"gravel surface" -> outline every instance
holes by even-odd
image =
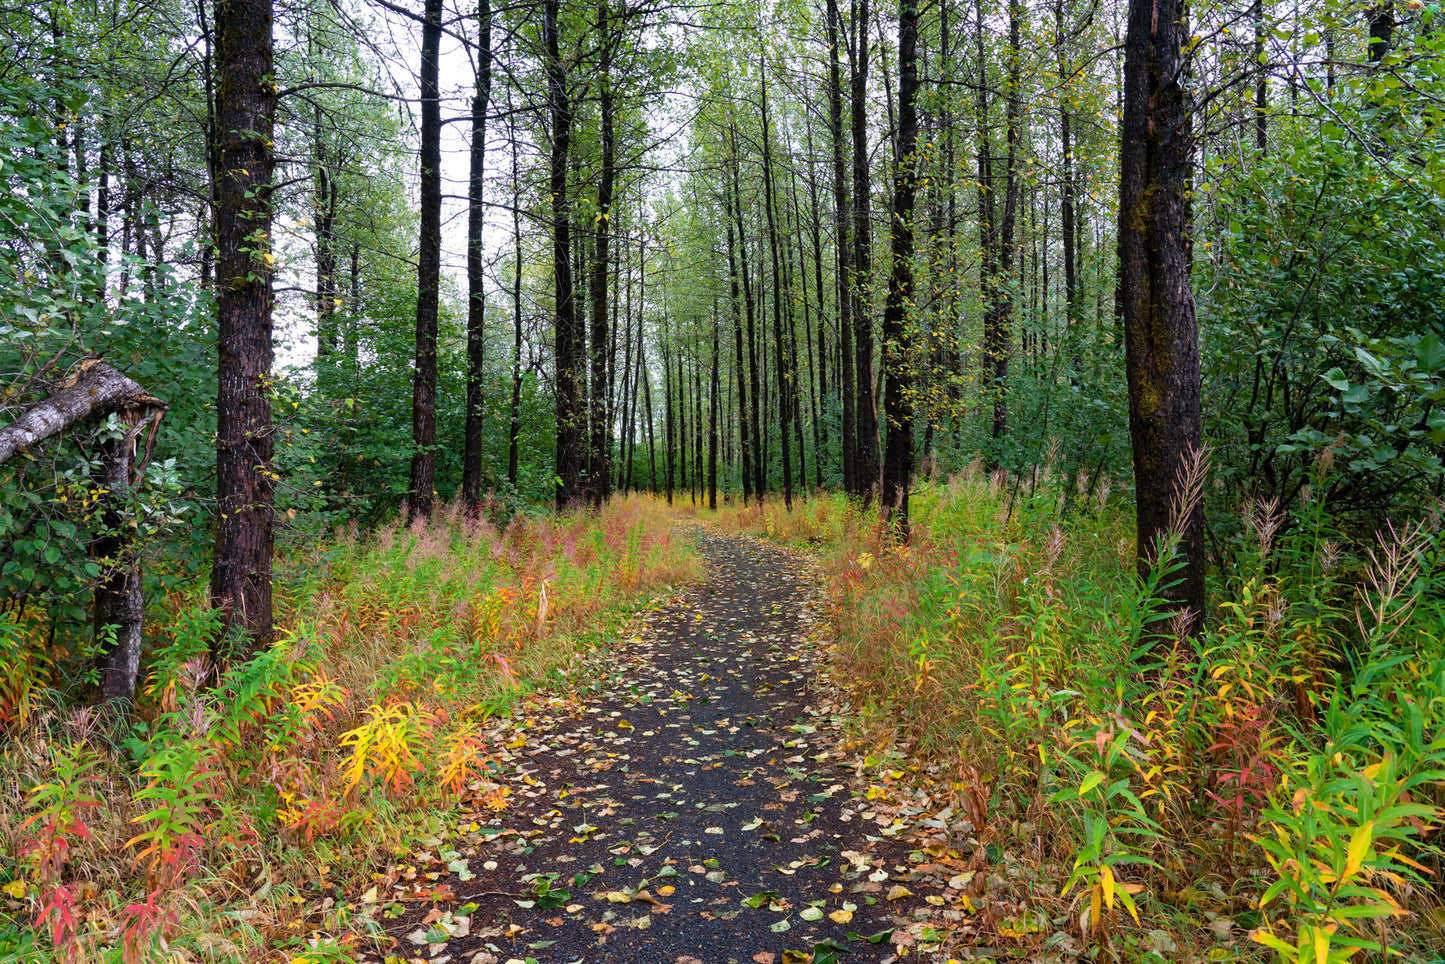
[[[898,925],[923,906],[926,887],[910,869],[902,822],[890,819],[848,768],[865,748],[844,745],[842,702],[821,674],[824,653],[819,599],[802,565],[785,551],[695,525],[696,539],[708,563],[706,581],[683,592],[589,667],[590,692],[574,700],[541,699],[515,713],[506,732],[510,807],[500,814],[483,811],[462,821],[455,834],[386,879],[396,895],[387,918],[391,960],[455,964],[614,962],[673,964],[776,964],[890,961],[908,952],[912,937]]]

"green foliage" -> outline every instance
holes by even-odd
[[[689,577],[696,565],[692,552],[672,537],[670,518],[657,500],[616,500],[597,516],[515,519],[502,531],[453,509],[430,525],[386,529],[374,539],[349,538],[312,552],[324,571],[278,590],[293,597],[276,644],[215,676],[208,654],[219,621],[201,585],[173,591],[153,606],[152,638],[133,721],[113,734],[110,721],[88,709],[72,710],[43,670],[5,661],[0,684],[6,738],[0,742],[0,783],[25,790],[25,804],[0,811],[0,835],[19,844],[13,856],[0,858],[0,906],[13,921],[0,924],[0,950],[28,961],[148,960],[162,951],[205,954],[222,945],[239,958],[289,947],[304,960],[342,960],[372,930],[383,905],[354,899],[375,884],[370,874],[399,848],[479,810],[505,810],[511,789],[497,784],[498,730],[488,719],[521,694],[548,685],[571,691],[587,683],[580,658],[651,592]],[[568,892],[545,878],[535,886],[541,901],[564,901]],[[15,622],[0,618],[0,646],[20,645]],[[317,874],[331,874],[339,891],[312,889]]]
[[[1422,171],[1413,154],[1388,145],[1399,135],[1420,138],[1411,147],[1432,154],[1440,130],[1401,119],[1405,130],[1379,130],[1380,107],[1349,87],[1336,100],[1332,120],[1288,131],[1267,154],[1241,161],[1222,154],[1210,164],[1206,198],[1221,214],[1218,249],[1210,251],[1214,293],[1201,304],[1209,433],[1218,448],[1218,476],[1235,499],[1246,493],[1278,498],[1289,509],[1310,481],[1311,462],[1327,449],[1340,469],[1318,495],[1334,504],[1342,522],[1363,535],[1400,512],[1414,512],[1443,479],[1439,448],[1445,433],[1439,412],[1445,329],[1445,276],[1433,267],[1442,263],[1442,202],[1431,170]]]
[[[1027,851],[1039,872],[1017,899],[1063,921],[1103,959],[1128,958],[1144,931],[1161,932],[1199,957],[1215,942],[1195,905],[1226,915],[1284,961],[1344,960],[1348,955],[1428,945],[1429,935],[1411,923],[1429,910],[1428,883],[1445,860],[1435,839],[1445,795],[1445,611],[1439,602],[1438,525],[1430,520],[1381,532],[1374,547],[1352,555],[1323,499],[1302,499],[1291,513],[1268,501],[1250,507],[1230,548],[1231,567],[1216,588],[1219,606],[1200,639],[1168,641],[1172,625],[1161,618],[1155,592],[1168,572],[1137,580],[1128,517],[1101,499],[1064,514],[1058,479],[1041,478],[1033,497],[997,480],[964,475],[916,492],[912,544],[893,545],[887,530],[840,501],[817,501],[791,513],[729,510],[723,521],[778,538],[820,543],[840,633],[835,664],[876,720],[860,740],[919,754],[924,771],[961,774],[950,788],[975,837],[1001,852]],[[1308,480],[1320,492],[1330,480],[1318,463]],[[1218,886],[1222,902],[1200,897]],[[1005,885],[991,877],[992,900]]]

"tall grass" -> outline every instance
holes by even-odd
[[[1434,840],[1445,781],[1445,607],[1441,604],[1439,515],[1380,533],[1374,544],[1351,548],[1332,528],[1325,508],[1307,500],[1289,517],[1273,505],[1249,505],[1227,566],[1210,590],[1215,608],[1200,639],[1179,638],[1156,596],[1171,564],[1143,583],[1136,575],[1132,518],[1106,498],[1064,516],[1063,495],[1046,480],[1032,493],[975,471],[915,493],[913,541],[897,546],[887,528],[838,497],[815,499],[787,514],[778,506],[726,509],[718,525],[817,547],[838,630],[835,670],[869,721],[868,743],[899,748],[936,775],[927,790],[967,821],[980,866],[998,866],[1059,929],[1002,927],[994,938],[1037,951],[1046,939],[1087,945],[1096,959],[1226,959],[1239,954],[1291,961],[1383,960],[1386,953],[1439,950],[1434,882],[1443,861]],[[1151,951],[1150,930],[1167,934],[1176,952]],[[1014,857],[1022,853],[1035,872],[1019,875]]]
[[[3,691],[25,699],[25,714],[12,713],[0,749],[0,793],[24,805],[0,809],[0,959],[139,962],[182,952],[194,959],[344,960],[376,930],[375,911],[353,902],[399,845],[437,830],[458,803],[504,809],[508,790],[492,779],[503,754],[482,722],[537,686],[578,687],[577,658],[652,593],[695,576],[698,560],[671,535],[671,519],[657,499],[615,499],[599,514],[516,520],[501,530],[447,508],[431,522],[342,536],[315,556],[330,561],[281,593],[286,611],[278,643],[249,662],[217,671],[206,658],[216,624],[201,592],[173,595],[153,618],[143,692],[130,722],[118,732],[91,709],[73,707],[39,675]],[[18,649],[35,641],[11,638]]]

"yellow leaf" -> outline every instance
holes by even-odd
[[[1373,834],[1373,821],[1368,821],[1356,829],[1349,843],[1345,868],[1342,876],[1347,878],[1357,872],[1360,868],[1372,842]]]
[[[846,924],[852,921],[853,911],[840,909],[829,914],[829,918],[838,924]]]
[[[1107,865],[1100,868],[1100,885],[1102,890],[1105,906],[1112,910],[1114,899],[1114,877],[1110,868]]]
[[[26,896],[27,888],[25,881],[17,879],[6,884],[0,889],[7,895],[15,899],[22,899]]]

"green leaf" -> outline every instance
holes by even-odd
[[[1431,332],[1422,337],[1416,348],[1416,360],[1420,369],[1427,372],[1433,372],[1445,367],[1445,343],[1435,333]]]

